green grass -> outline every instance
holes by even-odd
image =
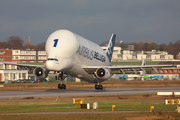
[[[114,64],[119,65],[141,65],[142,63],[142,61],[122,61],[120,62],[111,62],[111,65],[116,65]],[[19,64],[27,64],[40,65],[44,65],[44,62],[22,62]],[[161,62],[159,61],[146,61],[146,64],[149,65],[156,65]]]
[[[147,101],[141,100],[85,100],[85,103],[90,103],[91,106],[91,108],[94,102],[98,102],[98,104],[99,108],[96,110],[90,109],[92,110],[80,109],[80,104],[74,104],[73,105],[72,100],[57,100],[59,101],[51,100],[27,100],[13,101],[9,100],[11,101],[0,101],[0,113],[18,113],[37,112],[64,112],[83,111],[111,111],[112,109],[112,105],[113,105],[117,106],[113,109],[116,111],[149,111],[151,105],[155,107],[154,111],[173,111],[175,110],[177,105],[166,105],[164,104],[164,100],[155,100],[157,101],[151,100],[145,100]]]
[[[42,120],[46,119],[47,120],[77,120],[81,119],[92,120],[96,119],[99,120],[110,120],[114,119],[117,120],[121,119],[125,120],[128,118],[137,118],[133,120],[143,119],[147,119],[170,120],[172,119],[177,120],[180,118],[180,114],[176,113],[175,110],[177,106],[178,105],[166,105],[164,104],[164,100],[107,100],[109,99],[103,100],[105,99],[99,100],[85,99],[85,103],[90,103],[91,107],[94,102],[98,102],[98,109],[95,110],[91,109],[89,110],[80,108],[80,104],[73,104],[72,100],[69,99],[65,100],[59,99],[58,101],[52,100],[54,99],[48,100],[30,100],[24,99],[26,100],[16,100],[0,101],[0,113],[26,113],[47,112],[81,112],[79,113],[55,113],[38,114],[14,115],[0,115],[0,120],[10,120],[8,119],[19,120],[30,119]],[[112,107],[112,105],[115,105],[114,111],[141,111],[139,112],[133,112],[129,113],[127,112],[115,113],[111,111]],[[154,106],[154,109],[152,113],[149,112],[150,108],[150,106]],[[96,113],[96,111],[107,111],[107,113]],[[89,112],[90,110],[90,113],[80,113],[83,112]],[[172,111],[170,112],[165,112],[167,111]]]
[[[143,112],[135,113],[113,113],[109,112],[111,113],[77,113],[53,114],[48,114],[30,115],[0,115],[0,119],[5,120],[35,120],[33,119],[38,120],[179,120],[180,114],[176,113],[166,113],[159,112],[147,113]]]
[[[38,65],[44,65],[44,62],[19,62],[19,64],[25,64]]]
[[[141,65],[142,63],[142,61],[124,61],[120,62],[111,62],[111,65]],[[159,61],[146,61],[146,65],[156,65],[161,62]]]
[[[103,87],[106,88],[118,88],[133,87],[135,88],[139,87],[143,88],[152,87],[167,87],[171,86],[172,87],[176,87],[180,86],[180,80],[174,80],[168,81],[170,80],[164,81],[121,81],[114,80],[110,81],[106,81],[102,82]],[[0,88],[0,91],[10,91],[19,90],[17,91],[26,90],[43,90],[58,89],[57,86],[59,83],[59,81],[52,81],[54,82],[38,83],[18,83],[4,84],[4,87]],[[89,83],[82,81],[84,82],[64,82],[66,85],[67,89],[83,89],[94,88],[94,84]]]
[[[168,113],[156,112],[150,113],[140,112],[138,113],[77,113],[53,114],[48,114],[30,115],[0,115],[0,119],[5,120],[35,120],[33,119],[38,120],[179,120],[180,114],[176,113]]]

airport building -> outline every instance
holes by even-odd
[[[141,80],[139,81],[143,80],[141,81],[148,80],[178,80],[180,79],[178,74],[147,74],[143,75],[139,74],[131,74],[123,75],[115,74],[110,78],[112,79],[121,80],[125,80],[129,81],[134,80]]]
[[[163,61],[163,60],[167,61],[168,60],[174,60],[174,59],[173,55],[169,54],[167,53],[169,52],[163,51],[158,51],[154,50],[150,51],[143,51],[127,50],[122,50],[121,47],[114,47],[113,55],[112,57],[112,61],[116,61],[131,60],[143,60],[141,59],[152,60]],[[107,47],[106,47],[102,46],[104,47],[100,47],[104,50],[106,50]]]
[[[122,50],[121,47],[114,47],[112,58],[112,61],[116,61],[133,60],[139,60],[139,61],[143,59],[150,60],[165,61],[170,60],[174,60],[174,59],[173,55],[168,54],[168,52],[164,51],[158,51],[154,50],[150,51],[144,51],[126,50]],[[19,50],[5,49],[1,49],[0,52],[0,61],[17,62],[45,62],[47,58],[46,56],[46,52],[45,51],[33,50]],[[101,47],[104,50],[106,50],[107,47],[103,47],[105,46]]]
[[[180,76],[180,68],[161,68],[163,69],[158,69],[158,73],[163,74],[176,74]],[[154,71],[152,71],[152,74],[156,72]]]
[[[46,56],[46,52],[45,51],[35,50],[21,50],[5,49],[1,49],[0,52],[0,61],[11,62],[45,62],[47,58]]]
[[[28,79],[28,71],[26,70],[17,70],[17,65],[13,65],[7,64],[3,62],[0,62],[0,82],[6,82],[4,83],[11,81],[16,81],[20,79],[22,80],[24,79]],[[14,63],[16,63],[15,61]]]

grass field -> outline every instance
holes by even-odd
[[[44,62],[21,62],[18,64],[26,64],[39,65],[44,65]]]
[[[110,81],[105,81],[100,84],[102,84],[104,88],[116,88],[131,87],[136,88],[136,87],[140,88],[140,87],[144,88],[151,87],[180,87],[180,80],[175,80],[157,81],[121,81],[114,80]],[[54,89],[58,89],[57,86],[59,83],[59,81],[54,81],[54,82],[47,83],[49,82],[43,83],[18,83],[4,84],[3,83],[4,87],[0,87],[0,91],[6,91],[23,90],[41,90]],[[85,82],[63,82],[66,84],[66,88],[69,89],[81,89],[94,88],[94,84]]]
[[[0,120],[7,120],[11,119],[16,120],[32,119],[41,120],[60,120],[58,119],[67,120],[77,120],[81,119],[92,120],[96,119],[99,120],[122,120],[120,119],[127,120],[177,120],[180,118],[180,114],[175,112],[177,105],[165,105],[165,99],[180,99],[180,96],[161,96],[161,97],[154,95],[127,95],[115,96],[91,96],[83,97],[86,103],[90,103],[91,107],[94,102],[98,102],[99,107],[95,110],[91,109],[92,110],[80,109],[80,104],[73,104],[73,97],[60,98],[56,101],[57,97],[34,97],[30,98],[5,100],[0,100],[0,114],[5,113],[30,113],[25,115],[0,115]],[[118,81],[114,80],[112,81],[106,81],[102,83],[105,88],[111,87],[161,87],[180,86],[180,81]],[[51,83],[24,83],[4,84],[4,87],[0,89],[1,92],[9,90],[32,90],[39,89],[37,90],[46,89],[57,89],[58,82],[53,82]],[[67,89],[81,89],[94,88],[94,84],[83,82],[78,83],[72,82],[66,82]],[[40,112],[66,112],[64,113],[47,113],[41,114]],[[150,113],[150,106],[154,106],[154,112]],[[113,105],[115,105],[114,112],[111,111]],[[67,113],[69,112],[78,112],[76,113]],[[40,114],[30,114],[32,113],[38,113]],[[101,111],[104,112],[104,111],[107,113],[101,113]],[[115,113],[115,112],[120,111],[120,113]],[[89,113],[82,113],[84,112],[91,112]],[[96,112],[100,111],[100,113],[96,113]]]
[[[23,120],[27,119],[30,120],[34,119],[39,120],[60,120],[58,119],[65,120],[179,120],[180,114],[175,112],[177,105],[164,105],[165,99],[180,99],[180,97],[172,96],[165,96],[159,97],[155,95],[130,95],[126,96],[122,95],[120,96],[105,96],[93,97],[95,96],[81,97],[85,99],[85,103],[90,103],[91,107],[94,102],[98,102],[98,109],[95,110],[91,109],[89,110],[80,108],[80,104],[73,104],[72,97],[66,98],[59,98],[56,102],[56,97],[42,97],[44,98],[38,97],[30,99],[26,98],[22,99],[0,100],[0,114],[5,113],[30,113],[26,114],[0,115],[0,120],[11,120],[9,119],[18,120]],[[180,86],[180,81],[118,81],[114,80],[112,81],[106,81],[101,84],[106,88],[131,87],[137,88],[135,87],[167,87]],[[24,83],[4,84],[3,83],[4,87],[0,89],[1,92],[5,91],[20,90],[38,90],[57,89],[57,84],[60,82],[53,82],[51,83]],[[78,83],[72,82],[65,82],[67,89],[81,89],[94,88],[94,84],[83,82]],[[111,64],[124,65],[140,65],[141,62],[136,63],[128,62],[119,62],[117,63],[115,62]],[[154,109],[152,113],[149,112],[150,106],[154,106]],[[148,60],[145,64],[157,64],[157,62],[153,63],[153,62],[148,63]],[[111,111],[113,105],[117,106],[114,108],[115,112]],[[64,113],[49,113],[51,112],[66,112]],[[39,66],[45,63],[38,63]],[[44,114],[38,112],[46,112]],[[69,112],[77,112],[75,113],[67,113]],[[32,113],[39,113],[37,114],[30,114]],[[35,63],[30,64],[37,64]]]
[[[111,65],[141,65],[142,63],[142,61],[120,61],[116,62],[111,62]],[[22,62],[19,64],[27,64],[40,65],[44,65],[44,62]],[[149,65],[156,65],[161,62],[159,61],[146,61],[146,64]]]
[[[105,97],[98,99],[85,99],[85,103],[90,103],[91,107],[94,102],[98,102],[98,109],[95,110],[91,109],[89,110],[80,108],[80,104],[73,104],[72,98],[60,99],[56,100],[51,98],[52,99],[35,99],[31,100],[27,99],[19,100],[14,100],[0,101],[0,113],[28,113],[47,112],[43,114],[10,115],[0,115],[0,119],[6,120],[11,119],[35,119],[39,120],[40,119],[55,120],[59,119],[70,120],[77,120],[81,119],[92,120],[96,119],[99,120],[106,120],[113,119],[117,120],[121,119],[134,120],[144,119],[153,120],[173,120],[177,119],[178,120],[180,118],[180,114],[176,113],[175,110],[177,106],[178,105],[166,105],[164,104],[164,100],[147,100],[149,99],[143,100],[139,99],[135,100],[120,99],[120,95],[115,97],[119,97],[119,99],[109,99],[109,97]],[[150,108],[150,106],[154,106],[154,109],[152,113],[149,112]],[[112,105],[115,105],[114,112],[110,111],[112,110]],[[64,113],[46,113],[48,112],[66,112]],[[78,112],[76,113],[67,113],[69,112]],[[116,113],[117,111],[121,111],[120,113]],[[99,111],[101,111],[100,113],[95,113]],[[107,111],[105,112],[101,112],[103,111]],[[87,112],[85,113],[82,112]]]
[[[59,99],[58,101],[52,100],[39,100],[35,99],[37,100],[21,100],[15,101],[11,100],[7,101],[0,101],[0,113],[14,113],[41,112],[76,112],[78,111],[83,112],[92,111],[90,112],[101,111],[111,111],[112,109],[112,105],[113,105],[117,106],[113,109],[116,111],[144,111],[148,112],[150,108],[150,106],[154,106],[155,107],[154,111],[158,112],[159,111],[172,111],[174,112],[177,106],[178,105],[165,105],[164,102],[166,101],[162,100],[117,100],[119,99],[113,100],[114,99],[109,100],[105,99],[93,100],[86,100],[85,98],[85,103],[90,103],[91,106],[91,108],[94,102],[98,102],[99,108],[96,110],[91,109],[91,110],[84,109],[80,109],[80,104],[73,104],[73,100],[63,100]]]
[[[111,62],[111,65],[141,65],[142,63],[142,61],[123,61],[119,62]],[[161,62],[159,61],[146,61],[146,65],[156,65]]]
[[[1,115],[0,118],[2,120],[37,120],[179,120],[180,116],[180,115],[176,113],[158,112],[148,113],[144,112],[141,112],[137,113],[76,113],[58,114],[48,114],[30,115]]]

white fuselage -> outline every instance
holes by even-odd
[[[88,82],[94,83],[95,80],[94,80],[93,76],[86,72],[82,67],[85,66],[109,66],[110,64],[106,54],[100,46],[78,35],[67,30],[58,30],[56,31],[50,35],[46,42],[46,46],[45,46],[47,57],[48,58],[45,64],[45,68],[49,71],[63,71],[70,75],[71,76],[76,77]]]

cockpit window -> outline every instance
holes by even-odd
[[[58,59],[54,58],[49,58],[46,60],[53,60],[58,61]]]

